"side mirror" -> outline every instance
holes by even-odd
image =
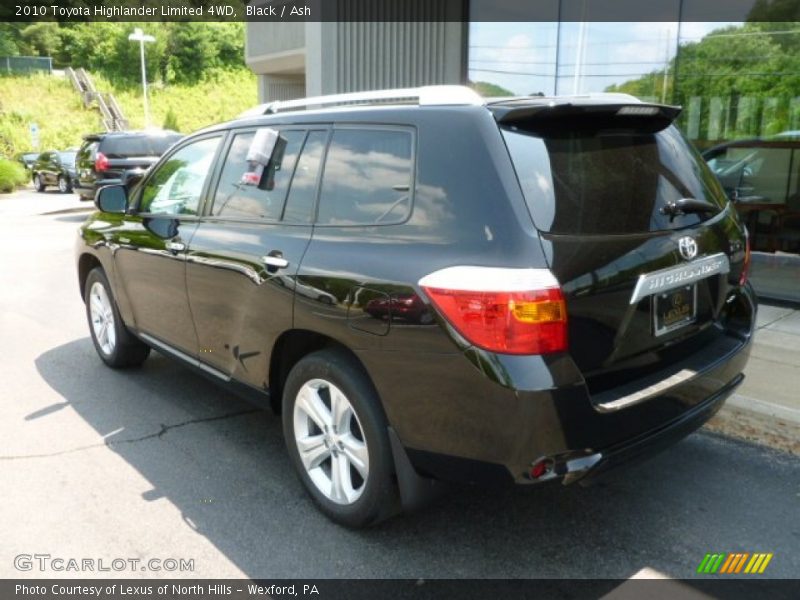
[[[124,214],[126,212],[128,201],[127,191],[125,185],[110,185],[99,188],[95,195],[95,205],[100,211],[108,213]]]

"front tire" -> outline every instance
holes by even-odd
[[[91,337],[98,355],[111,368],[121,368],[141,365],[148,356],[151,349],[131,334],[124,325],[103,269],[97,267],[90,272],[85,283],[84,294],[87,316]]]
[[[340,351],[327,349],[310,354],[298,362],[288,375],[283,394],[283,428],[288,451],[302,483],[320,510],[333,521],[349,527],[361,527],[375,523],[393,514],[399,506],[398,495],[393,476],[394,469],[386,422],[376,391],[363,369],[354,359]]]
[[[58,187],[59,191],[63,194],[70,193],[72,190],[70,182],[65,177],[60,175],[58,178]]]
[[[33,182],[35,191],[40,192],[44,192],[46,187],[40,174],[36,173],[33,177]]]

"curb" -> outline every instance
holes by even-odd
[[[707,430],[786,452],[800,456],[800,410],[767,402],[739,394],[735,394],[730,397],[722,408],[705,426]]]

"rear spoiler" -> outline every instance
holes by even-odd
[[[591,129],[610,128],[632,129],[653,132],[662,130],[671,124],[680,114],[683,107],[650,103],[632,102],[594,102],[567,101],[529,104],[509,103],[498,103],[487,106],[499,124],[536,130],[563,127],[567,118],[570,129],[587,127]]]

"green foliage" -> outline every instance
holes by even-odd
[[[662,100],[668,102],[672,100],[672,87],[671,72],[667,75],[666,88],[666,93],[664,89],[665,83],[665,72],[662,70],[646,74],[637,79],[628,81],[618,85],[609,86],[605,91],[630,94],[642,100],[647,101],[661,102]]]
[[[0,155],[11,156],[19,152],[30,150],[29,124],[36,122],[39,126],[42,149],[74,147],[80,145],[83,135],[104,130],[96,108],[84,108],[81,98],[66,79],[47,75],[28,76],[0,76]],[[185,84],[157,85],[149,88],[151,124],[165,123],[170,111],[175,116],[175,130],[187,133],[212,124],[230,119],[257,103],[256,77],[248,70],[242,68],[237,70],[213,70],[205,75],[203,81],[192,85]],[[129,122],[132,130],[144,128],[143,105],[140,86],[118,86],[102,76],[91,73],[98,90],[113,93]]]
[[[156,22],[138,23],[97,21],[85,23],[77,22],[0,23],[0,55],[52,56],[55,68],[82,67],[92,72],[101,74],[119,86],[136,86],[141,80],[140,44],[127,39],[137,26],[156,40],[145,44],[145,58],[148,81],[165,83],[196,83],[206,78],[211,69],[242,69],[244,52],[244,24],[240,22]]]
[[[32,56],[52,56],[61,49],[61,44],[60,32],[58,24],[54,22],[37,22],[29,25],[20,31],[21,41],[19,49],[22,54]]]
[[[693,131],[696,138],[710,140],[772,135],[784,130],[797,128],[800,123],[800,105],[796,99],[800,88],[800,32],[800,22],[767,22],[731,26],[714,31],[699,41],[681,45],[677,57],[672,60],[666,74],[667,82],[666,101],[685,107],[680,123]],[[647,100],[662,100],[665,73],[662,69],[606,89],[625,92]],[[692,127],[688,127],[691,118],[695,120]]]
[[[486,98],[497,97],[504,97],[515,96],[514,93],[498,85],[487,82],[477,81],[479,82],[469,82],[469,86],[473,88],[477,93]]]
[[[17,42],[17,38],[19,34],[19,29],[16,24],[4,22],[0,22],[0,56],[10,56],[19,55],[19,48]]]
[[[172,107],[169,107],[163,122],[162,128],[166,130],[171,130],[178,131],[180,130],[177,116]]]
[[[27,183],[28,177],[26,169],[18,162],[11,160],[0,158],[0,193],[7,193],[11,192],[17,187]]]

